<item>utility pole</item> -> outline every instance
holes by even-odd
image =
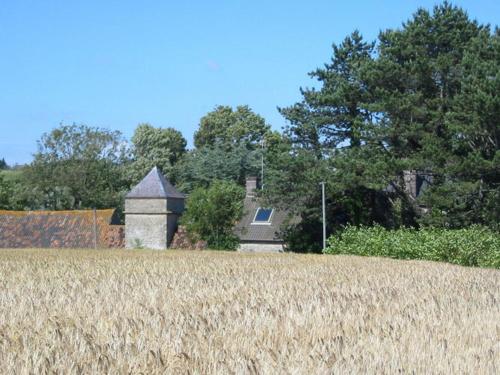
[[[97,249],[97,219],[96,208],[94,208],[93,211],[93,226],[94,244],[94,249]]]
[[[322,188],[322,214],[323,234],[323,250],[327,249],[326,248],[326,223],[325,196],[325,183],[324,181],[320,183],[320,184]]]
[[[263,138],[261,142],[261,147],[262,151],[261,154],[261,190],[263,190],[264,186],[264,142],[265,142]]]

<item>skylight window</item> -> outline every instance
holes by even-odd
[[[256,214],[254,218],[254,223],[269,223],[272,215],[273,209],[269,208],[258,208]]]

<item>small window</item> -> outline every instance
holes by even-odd
[[[269,223],[272,215],[273,209],[267,208],[258,208],[254,218],[254,222],[257,223]]]

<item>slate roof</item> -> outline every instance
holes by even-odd
[[[236,224],[234,231],[239,238],[241,242],[284,242],[280,236],[280,228],[289,215],[289,213],[285,211],[281,211],[274,209],[270,219],[270,223],[254,223],[254,220],[257,210],[261,207],[265,208],[265,206],[261,206],[257,198],[247,195],[244,201],[244,217]]]
[[[0,210],[0,248],[94,248],[94,214],[92,210],[58,211],[12,211]],[[115,225],[110,225],[114,216],[114,209],[96,210],[97,247],[123,247],[124,233],[123,226]]]
[[[126,198],[185,198],[185,195],[179,192],[163,175],[157,167],[154,167],[139,184],[136,185],[126,196]]]

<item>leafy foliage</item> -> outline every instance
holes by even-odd
[[[181,224],[186,226],[189,234],[195,238],[207,241],[209,248],[218,249],[235,249],[238,244],[238,238],[234,235],[233,230],[234,225],[243,215],[243,199],[245,195],[244,189],[232,182],[222,181],[214,181],[208,189],[200,188],[195,189],[188,197],[186,204],[186,211],[181,219]]]
[[[314,150],[319,156],[325,148],[333,148],[344,145],[354,147],[360,146],[364,135],[366,124],[370,122],[373,115],[364,104],[370,101],[370,96],[359,70],[370,61],[374,44],[364,42],[360,33],[356,30],[339,45],[333,45],[333,56],[330,63],[310,73],[311,77],[316,78],[322,85],[321,90],[311,89],[302,89],[303,101],[287,108],[280,109],[280,111],[290,123],[289,131],[294,141],[303,147]]]
[[[223,144],[229,147],[243,143],[249,148],[255,148],[257,144],[261,141],[266,133],[270,131],[270,126],[266,124],[264,119],[260,116],[256,114],[247,106],[239,106],[234,110],[228,106],[217,106],[214,111],[210,112],[201,119],[199,128],[194,135],[194,145],[198,148]]]
[[[397,230],[387,230],[380,226],[366,227],[360,228],[349,226],[337,236],[331,236],[328,241],[328,246],[325,252],[331,254],[348,254],[370,256],[381,256],[402,259],[417,259],[449,262],[466,266],[475,266],[500,268],[500,235],[486,228],[477,226],[455,230],[450,230],[439,228],[414,229],[404,228]]]
[[[183,191],[189,192],[198,187],[207,187],[215,180],[231,181],[243,186],[247,176],[260,174],[264,143],[269,150],[282,138],[278,132],[272,132],[262,117],[255,113],[247,106],[239,106],[234,110],[227,106],[218,106],[215,110],[204,116],[200,121],[200,125],[194,136],[195,149],[187,153],[180,163],[178,163],[174,171],[174,177]]]
[[[475,223],[491,225],[500,218],[498,208],[492,212],[492,202],[499,194],[500,172],[498,160],[499,138],[498,115],[500,111],[500,101],[496,95],[500,84],[500,44],[498,34],[491,34],[489,27],[480,25],[470,20],[464,11],[445,2],[435,7],[432,14],[421,9],[404,26],[402,30],[388,30],[380,34],[379,57],[372,67],[373,71],[369,81],[376,91],[374,106],[383,113],[388,124],[383,133],[387,151],[395,157],[406,161],[406,168],[425,172],[433,176],[431,187],[420,199],[419,203],[431,208],[430,213],[420,218],[421,223],[457,228]],[[401,175],[401,168],[395,173]]]
[[[157,166],[165,174],[170,177],[173,177],[173,169],[176,163],[179,161],[186,151],[186,141],[179,130],[171,128],[156,128],[149,124],[145,123],[139,125],[135,130],[132,140],[133,147],[132,149],[134,161],[131,166],[131,179],[133,183],[139,182],[148,172],[152,167]]]
[[[26,167],[19,167],[16,169],[12,169],[0,171],[0,208],[11,210],[19,210],[30,209],[33,202],[37,202],[42,199],[35,188],[30,187],[26,181],[25,174]]]
[[[119,206],[124,192],[156,165],[185,192],[193,192],[211,186],[216,179],[243,185],[247,175],[260,174],[260,157],[265,160],[264,189],[259,193],[269,206],[290,210],[303,218],[301,222],[290,225],[285,231],[290,250],[319,251],[321,240],[321,199],[319,182],[325,181],[328,230],[330,235],[347,224],[369,227],[375,223],[387,228],[418,227],[462,228],[477,224],[500,230],[500,128],[498,124],[500,113],[500,31],[474,21],[461,9],[445,2],[430,11],[421,8],[399,28],[382,31],[374,42],[364,40],[358,31],[354,31],[339,44],[333,44],[331,61],[309,74],[319,82],[319,89],[301,88],[302,101],[280,109],[288,124],[283,135],[272,131],[263,118],[246,106],[219,106],[202,118],[194,138],[195,150],[186,152],[186,142],[179,131],[171,128],[161,129],[144,123],[138,126],[132,139],[132,156],[120,133],[86,126],[60,126],[42,137],[35,159],[16,179],[2,178],[0,182],[0,206],[12,208],[82,208]],[[426,188],[411,190],[407,179],[408,173],[426,178]],[[6,166],[2,158],[0,169]]]
[[[204,147],[190,151],[184,157],[175,167],[174,175],[180,189],[185,192],[190,192],[199,187],[208,187],[212,181],[219,180],[236,182],[240,185],[244,185],[246,176],[256,174],[260,167],[260,150],[249,150],[244,143],[234,144],[229,152],[225,145],[218,143],[211,147]]]
[[[10,197],[12,193],[11,192],[12,187],[11,186],[5,179],[5,178],[1,172],[0,174],[0,209],[9,209],[10,207]]]
[[[27,187],[30,191],[30,206],[34,208],[63,209],[116,207],[122,205],[123,195],[128,190],[128,185],[124,179],[123,166],[127,159],[127,150],[120,132],[74,124],[72,125],[62,125],[48,133],[44,134],[38,144],[38,151],[34,156],[34,161],[24,171]]]

